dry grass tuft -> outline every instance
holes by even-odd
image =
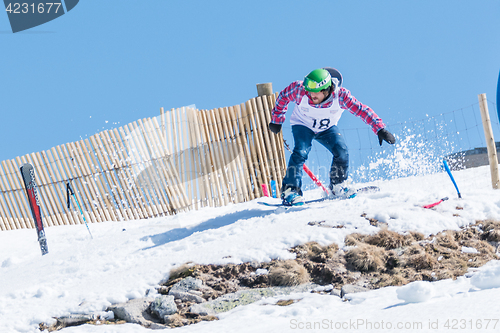
[[[423,270],[429,269],[433,269],[437,263],[437,261],[433,256],[423,251],[421,253],[415,254],[407,258],[406,263],[406,267],[410,267],[413,268],[418,271]]]
[[[402,275],[398,273],[396,274],[384,274],[378,282],[377,285],[378,287],[395,286],[399,286],[406,285],[409,281]]]
[[[459,248],[459,244],[457,242],[455,238],[455,232],[453,231],[444,231],[436,236],[436,241],[437,245],[450,249],[455,250]]]
[[[184,278],[193,275],[194,272],[196,268],[194,264],[192,263],[185,263],[177,267],[173,268],[170,272],[168,280],[167,285],[171,283],[168,282],[176,281],[181,278]]]
[[[276,286],[293,286],[303,284],[310,281],[309,274],[303,265],[300,265],[297,261],[293,260],[288,260],[284,261],[278,261],[270,267],[268,276],[270,284]]]
[[[276,302],[276,305],[281,306],[287,306],[291,305],[300,301],[302,299],[287,299],[285,300],[280,300]]]
[[[419,232],[414,231],[410,231],[409,234],[415,241],[421,241],[425,239],[425,238],[424,234],[423,234]]]
[[[385,263],[386,251],[382,248],[371,245],[365,244],[359,244],[357,247],[348,251],[345,256],[347,263],[351,265],[356,270],[363,272],[376,271],[382,271],[385,267]]]
[[[495,252],[496,252],[494,247],[488,243],[484,241],[482,241],[475,239],[469,239],[471,240],[466,240],[462,242],[461,241],[461,245],[471,248],[475,248],[480,254],[488,255],[492,259],[496,256]]]
[[[437,279],[450,278],[455,278],[464,275],[467,271],[469,267],[469,263],[467,258],[463,256],[453,256],[448,259],[444,260],[440,265],[439,269],[437,272]]]
[[[413,240],[414,238],[406,237],[396,232],[388,230],[382,230],[376,234],[366,238],[366,243],[377,246],[382,247],[388,250],[398,248],[409,245]]]
[[[313,261],[314,262],[323,263],[332,258],[338,250],[339,248],[337,244],[333,243],[324,247],[316,242],[310,242],[296,247],[292,250],[299,255],[298,257]]]
[[[492,242],[500,242],[500,221],[499,221],[488,220],[483,222],[483,232],[484,232],[481,237],[484,241],[485,240]]]
[[[418,244],[414,244],[408,247],[404,250],[404,255],[409,256],[413,255],[420,254],[424,251],[422,247]]]
[[[357,246],[359,243],[363,243],[367,235],[365,235],[358,233],[353,233],[346,236],[344,242],[346,246]]]

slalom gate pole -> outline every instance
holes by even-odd
[[[91,233],[84,215],[82,210],[77,199],[73,190],[69,182],[67,184],[67,198],[68,210],[70,207],[70,195],[72,196],[76,203],[78,207],[85,224],[90,235],[93,240],[93,237]]]
[[[275,180],[271,180],[271,190],[272,196],[273,198],[277,198],[277,193],[276,182]]]
[[[263,193],[265,197],[269,197],[269,192],[266,184],[263,184],[261,185]]]
[[[448,197],[444,197],[446,198],[443,198],[437,202],[423,206],[423,208],[429,209],[438,205],[444,201],[448,200]]]
[[[454,178],[448,165],[446,161],[447,160],[443,160],[443,162],[445,169],[454,185],[458,194],[458,197],[461,198],[462,198],[459,190]]]
[[[328,194],[329,194],[329,192],[326,188],[320,181],[307,166],[304,162],[303,167],[303,169],[305,172],[313,181],[318,187],[322,188],[325,193]],[[287,150],[291,153],[293,153],[289,146],[288,145],[284,139],[284,144]]]
[[[500,72],[499,75],[497,86],[496,101],[497,111],[499,122],[500,120]]]

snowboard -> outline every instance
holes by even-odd
[[[43,225],[40,203],[35,178],[34,168],[31,164],[27,163],[21,166],[20,169],[24,183],[29,203],[36,228],[38,237],[38,240],[42,254],[43,255],[48,254],[48,248]]]
[[[274,207],[275,207],[298,208],[306,206],[309,204],[319,202],[326,201],[345,200],[353,198],[357,196],[357,194],[364,193],[374,193],[380,191],[380,188],[376,186],[365,186],[367,187],[362,187],[357,189],[354,197],[341,196],[332,198],[328,197],[319,198],[319,199],[306,200],[303,205],[287,206],[282,203],[278,203],[258,202],[258,203],[262,205]]]

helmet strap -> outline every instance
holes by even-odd
[[[332,86],[331,84],[327,89],[324,90],[327,90],[327,95],[325,96],[325,100],[327,100],[332,94],[332,93],[335,89],[335,87],[333,83],[332,82]]]

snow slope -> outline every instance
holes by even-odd
[[[110,222],[89,225],[94,239],[90,237],[85,225],[46,228],[49,254],[42,258],[34,230],[0,231],[0,332],[37,332],[39,322],[53,323],[53,318],[75,313],[101,313],[111,304],[141,297],[149,290],[149,296],[154,295],[158,282],[167,277],[172,267],[190,261],[202,264],[219,264],[294,258],[288,248],[311,241],[327,244],[334,242],[342,247],[345,235],[353,232],[372,233],[378,232],[361,214],[387,222],[390,230],[401,232],[415,230],[428,235],[447,229],[456,229],[482,219],[500,219],[500,192],[491,189],[488,166],[453,173],[464,199],[459,199],[449,177],[445,172],[423,177],[412,177],[374,183],[382,189],[378,193],[361,195],[351,200],[318,203],[307,208],[284,211],[259,205],[257,201],[274,199],[266,198],[219,208],[208,208],[162,218],[124,222]],[[221,314],[219,321],[207,322],[176,329],[182,332],[290,332],[298,331],[317,332],[333,330],[344,332],[374,332],[403,330],[407,332],[484,331],[500,330],[498,299],[500,295],[500,264],[494,261],[465,277],[429,283],[412,283],[402,287],[390,287],[353,295],[348,303],[337,297],[306,293],[293,295],[299,302],[283,307],[275,305],[276,299],[268,299]],[[63,332],[149,332],[135,323],[115,326],[97,326],[87,325],[64,329]],[[346,226],[342,228],[322,228],[306,225],[311,221],[323,221],[327,224]],[[435,202],[444,197],[451,198],[431,210],[422,209],[423,205]],[[321,196],[320,190],[306,191],[306,199]]]

